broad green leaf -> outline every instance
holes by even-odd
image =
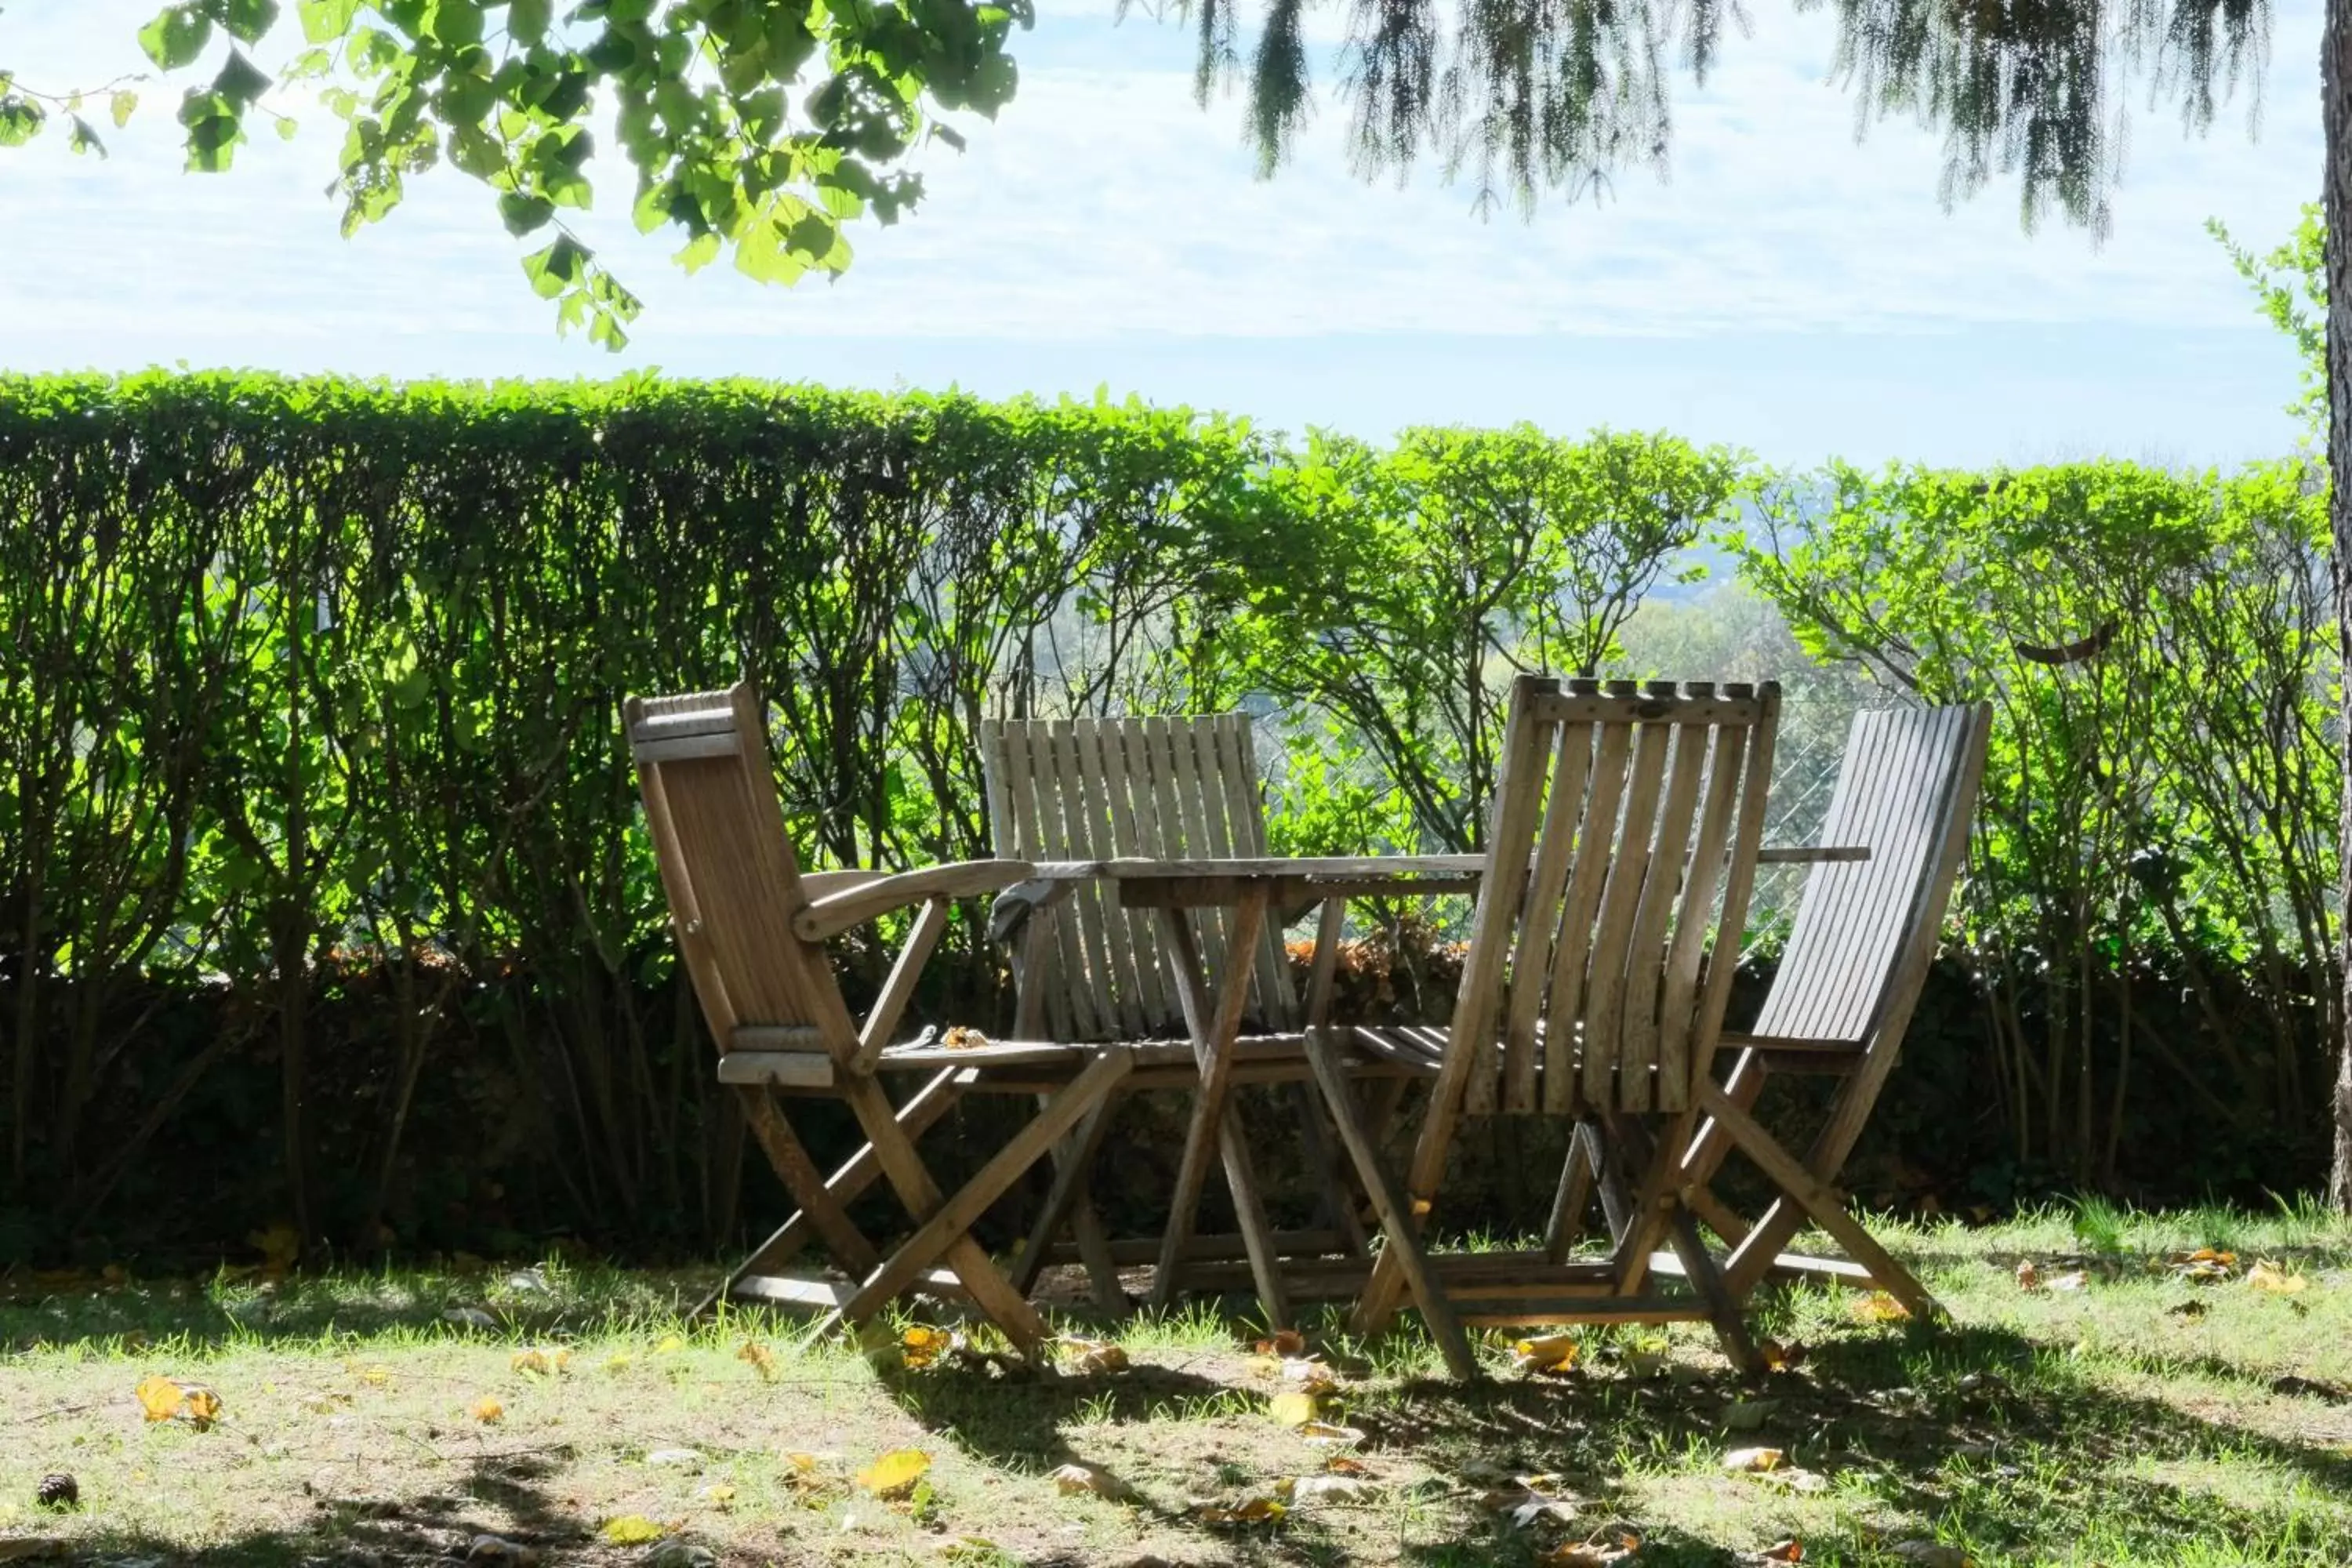
[[[233,48],[214,82],[212,90],[223,100],[241,110],[250,105],[273,84],[271,78],[256,67],[242,50]]]
[[[551,0],[510,0],[507,15],[507,27],[509,37],[518,43],[533,44],[542,39],[547,32],[551,18]]]
[[[0,98],[0,147],[13,147],[26,144],[40,132],[47,119],[46,110],[37,101],[14,94]]]
[[[90,125],[79,115],[71,116],[69,147],[77,154],[94,152],[102,159],[108,156],[105,146]]]
[[[280,14],[279,0],[224,0],[220,15],[223,26],[233,37],[248,45],[256,43],[275,25]]]
[[[546,299],[556,299],[579,281],[589,253],[568,235],[563,235],[543,248],[524,258],[521,265],[535,291]]]
[[[211,38],[213,20],[192,5],[176,5],[161,12],[138,32],[139,42],[150,59],[158,67],[170,71],[194,63]]]
[[[483,9],[479,0],[438,0],[438,4],[429,15],[428,31],[435,39],[443,45],[458,47],[481,43],[484,34]]]
[[[518,194],[501,195],[497,205],[509,233],[518,237],[528,235],[545,226],[552,217],[554,210],[552,204],[541,197]]]
[[[350,32],[358,9],[358,0],[299,0],[299,12],[306,40],[315,45],[327,44],[341,39]]]

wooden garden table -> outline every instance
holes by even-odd
[[[1403,857],[1119,859],[1036,866],[1039,879],[1108,879],[1117,884],[1123,907],[1157,909],[1200,1079],[1152,1288],[1153,1305],[1165,1308],[1179,1287],[1213,1153],[1223,1164],[1256,1289],[1271,1327],[1286,1326],[1290,1313],[1274,1232],[1266,1217],[1247,1142],[1229,1100],[1237,1037],[1248,997],[1254,955],[1268,910],[1319,902],[1326,911],[1318,934],[1317,973],[1327,972],[1349,897],[1473,892],[1486,863],[1477,854]],[[1228,973],[1211,977],[1187,910],[1219,907],[1234,911],[1223,949]]]

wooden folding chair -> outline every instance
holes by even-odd
[[[1918,1316],[1938,1310],[1925,1288],[1849,1216],[1834,1183],[1880,1095],[1939,944],[1952,889],[1963,864],[1991,721],[1990,705],[1867,710],[1854,719],[1818,847],[1765,851],[1767,859],[1812,862],[1787,943],[1759,1015],[1750,1029],[1721,1036],[1738,1053],[1720,1091],[1707,1085],[1709,1118],[1684,1154],[1683,1170],[1693,1210],[1731,1249],[1723,1272],[1734,1295],[1745,1298],[1769,1274],[1822,1277],[1888,1291]],[[1767,1077],[1782,1073],[1834,1074],[1843,1078],[1822,1126],[1801,1162],[1781,1147],[1751,1114]],[[1718,1199],[1707,1184],[1734,1148],[1757,1165],[1780,1194],[1753,1225]],[[1834,1237],[1851,1255],[1842,1261],[1784,1254],[1780,1250],[1809,1219]]]
[[[1257,858],[1268,852],[1249,716],[1229,713],[1211,716],[984,721],[981,731],[992,831],[999,855],[1033,863]],[[1210,972],[1232,976],[1243,968],[1226,962],[1241,919],[1235,910],[1171,911],[1123,907],[1108,882],[1066,879],[1035,885],[1036,897],[1016,938],[1020,1035],[1058,1040],[1162,1040],[1186,1033],[1183,943],[1163,941],[1162,921],[1187,921],[1192,944]],[[1307,1166],[1323,1186],[1323,1212],[1309,1233],[1284,1232],[1275,1243],[1288,1258],[1334,1250],[1363,1255],[1367,1239],[1353,1205],[1337,1185],[1338,1163],[1297,1046],[1298,1003],[1276,921],[1257,921],[1247,965],[1251,1045],[1289,1044]],[[1126,1305],[1116,1266],[1158,1258],[1159,1241],[1108,1241],[1084,1192],[1108,1117],[1056,1153],[1080,1185],[1068,1201],[1068,1217],[1099,1304],[1115,1310]],[[1154,1300],[1163,1305],[1181,1285],[1192,1260],[1244,1258],[1246,1236],[1189,1237],[1154,1279]],[[1066,1255],[1039,1232],[1012,1272],[1014,1282],[1028,1289],[1046,1262]],[[1247,1150],[1236,1129],[1233,1141],[1246,1184],[1255,1186]],[[1261,1076],[1276,1065],[1261,1051],[1255,1066]],[[1280,1298],[1266,1303],[1271,1317],[1285,1315]]]
[[[625,724],[681,956],[719,1050],[719,1078],[740,1093],[750,1129],[802,1211],[727,1279],[725,1293],[821,1308],[856,1322],[911,1287],[967,1299],[1026,1352],[1048,1337],[1044,1321],[970,1235],[970,1226],[1049,1148],[1097,1109],[1135,1065],[1128,1048],[1015,1042],[966,1049],[890,1044],[922,966],[947,927],[954,900],[998,890],[1029,873],[1019,862],[982,861],[886,876],[860,873],[803,878],[790,845],[767,751],[763,708],[747,683],[725,690],[628,701]],[[1029,1091],[1042,1079],[1055,1083],[1036,1116],[952,1195],[942,1192],[916,1149],[915,1137],[965,1090],[992,1088],[1009,1072]],[[826,938],[909,905],[921,910],[876,1003],[861,1025],[852,1018],[824,947]],[[777,1095],[833,1097],[848,1104],[868,1142],[826,1181],[777,1104]],[[879,1176],[894,1189],[915,1229],[887,1255],[853,1224],[843,1206]],[[853,1285],[788,1278],[773,1272],[812,1239],[819,1239]],[[901,1107],[894,1107],[877,1078],[885,1070],[921,1071],[929,1081]]]
[[[1331,1028],[1318,988],[1310,999],[1307,1049],[1387,1237],[1357,1304],[1355,1330],[1376,1334],[1409,1289],[1456,1376],[1476,1375],[1463,1324],[1706,1320],[1742,1367],[1756,1362],[1735,1298],[1703,1246],[1675,1178],[1702,1109],[1757,862],[1779,706],[1777,687],[1569,682],[1521,677],[1511,695],[1484,875],[1454,1017],[1446,1032]],[[1606,1260],[1568,1261],[1546,1251],[1431,1256],[1422,1240],[1461,1120],[1501,1113],[1568,1119],[1601,1172],[1604,1196],[1626,1226]],[[1425,1119],[1402,1183],[1391,1176],[1347,1095],[1337,1047],[1349,1032],[1378,1052],[1434,1052],[1438,1067]],[[1670,1240],[1693,1289],[1676,1296],[1648,1289],[1651,1248]]]

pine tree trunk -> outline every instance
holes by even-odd
[[[2327,290],[2328,453],[2334,574],[2340,650],[2352,671],[2352,0],[2328,0],[2322,51],[2323,117],[2326,154],[2325,212],[2326,226],[2325,258]],[[2339,1058],[2333,1102],[2334,1150],[2328,1197],[2336,1207],[2352,1211],[2352,1026],[2336,1044]],[[2346,1016],[2352,1019],[2352,765],[2347,765],[2344,812],[2339,823],[2339,883],[2342,972],[2338,982],[2347,987]],[[2352,722],[2347,722],[2344,740],[2347,764],[2352,764]],[[2352,681],[2346,682],[2344,717],[2352,721]]]

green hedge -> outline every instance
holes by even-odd
[[[895,866],[986,853],[975,731],[989,713],[1272,708],[1275,841],[1294,851],[1475,845],[1507,678],[1516,667],[1619,668],[1643,598],[1751,494],[1792,515],[1736,456],[1656,436],[1416,430],[1382,447],[1319,435],[1294,447],[1233,420],[1149,407],[856,395],[754,383],[448,385],[165,374],[0,380],[0,1024],[8,1079],[0,1092],[0,1256],[139,1234],[212,1246],[280,1218],[344,1245],[474,1245],[568,1228],[626,1246],[707,1246],[741,1232],[747,1163],[673,964],[618,731],[623,695],[755,678],[778,707],[780,780],[793,835],[816,863]],[[2185,1079],[2243,1111],[2247,1096],[2206,1069],[2202,1030],[2264,1026],[2265,1094],[2326,1048],[2308,946],[2231,907],[2278,893],[2334,847],[2324,816],[2290,843],[2263,824],[2328,789],[2298,730],[2281,753],[2300,791],[2284,806],[2165,816],[2170,903],[2147,898],[2147,812],[2104,837],[2046,805],[2089,743],[2236,756],[2226,700],[2185,731],[2116,729],[2168,688],[2144,660],[2121,700],[2079,700],[2080,675],[1990,656],[1947,680],[1840,628],[1875,626],[1911,648],[1940,574],[1983,566],[1930,550],[1959,515],[1924,475],[1815,479],[1817,530],[1754,546],[1746,570],[1819,651],[1937,693],[2004,695],[2004,740],[1960,988],[1933,1037],[1989,1043],[1926,1065],[1954,1135],[1934,1181],[2006,1187],[2186,1169],[2154,1149],[2081,1162],[2169,1103],[2158,1049],[2198,1058]],[[2166,477],[2168,512],[2262,522],[2176,540],[2152,595],[2288,581],[2300,492]],[[2117,466],[2034,478],[2046,561],[2130,562],[2135,513],[2086,533],[2080,520],[2158,478]],[[963,925],[935,968],[924,1011],[996,1026],[1003,979]],[[2070,1041],[2050,1073],[2094,1064],[2092,1121],[2026,1081],[2025,1142],[2003,1121],[2013,1081],[2042,1072],[2043,1016]],[[2197,1168],[2243,1183],[2297,1179],[2302,1153],[2233,1159],[2234,1143]],[[2325,649],[2306,640],[2263,678],[2326,683]],[[2162,656],[2221,668],[2249,633],[2219,647],[2182,632]],[[2183,1025],[2153,994],[2189,973],[2206,1005]],[[2038,588],[2022,575],[2008,605],[1978,615],[1985,647]],[[2081,1003],[2145,974],[2137,1012]],[[2092,846],[2101,880],[2068,874],[2068,843]],[[848,952],[853,985],[872,984],[874,953]],[[1971,549],[2018,546],[1988,522]]]

